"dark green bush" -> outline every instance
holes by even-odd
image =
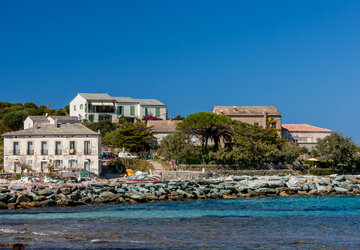
[[[179,163],[182,164],[202,164],[203,162],[203,160],[201,156],[193,156],[191,157],[183,158],[179,160]]]

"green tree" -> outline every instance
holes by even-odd
[[[115,138],[115,144],[117,147],[124,148],[132,152],[140,153],[144,152],[148,152],[150,149],[151,143],[154,139],[151,132],[151,128],[146,126],[144,122],[139,121],[134,123],[126,123],[122,125],[114,132]]]
[[[351,138],[345,137],[338,133],[334,132],[322,139],[318,140],[317,144],[311,154],[316,154],[316,156],[320,156],[323,160],[331,163],[337,166],[340,164],[346,165],[357,160],[357,145],[353,142]]]
[[[171,134],[162,139],[162,140],[157,151],[157,154],[162,157],[166,158],[168,160],[174,159],[179,160],[183,158],[189,157],[193,155],[196,150],[196,148],[191,141],[191,137],[187,134],[182,132],[178,132]]]
[[[231,131],[232,121],[230,117],[224,115],[220,115],[209,112],[198,112],[200,113],[191,114],[180,123],[178,125],[178,129],[183,132],[192,135],[196,136],[201,142],[202,146],[202,154],[204,155],[207,151],[208,141],[213,139],[215,151],[217,150],[221,138],[228,141],[231,137]]]
[[[102,121],[91,123],[86,124],[87,127],[92,130],[96,132],[100,131],[101,136],[103,137],[106,133],[114,131],[117,129],[116,125],[109,120],[104,120]]]
[[[6,114],[2,117],[2,125],[3,125],[9,128],[14,131],[19,130],[22,128],[23,128],[23,123],[26,118],[28,115],[29,114],[23,111],[13,111],[15,112],[10,112]]]
[[[111,132],[107,132],[104,136],[103,135],[102,142],[110,147],[115,147],[116,145],[115,135],[115,131],[109,131]]]
[[[179,115],[178,115],[171,120],[184,120],[185,118]]]
[[[37,109],[38,109],[38,106],[33,102],[28,102],[23,104],[24,108]]]
[[[64,109],[66,112],[68,116],[70,113],[70,109],[69,105],[66,105],[64,108]]]
[[[233,121],[233,127],[232,142],[226,147],[221,149],[217,152],[210,152],[210,158],[221,164],[237,164],[243,167],[253,166],[255,167],[260,166],[266,163],[276,163],[280,162],[287,163],[292,163],[303,153],[307,152],[307,150],[292,143],[287,142],[280,138],[275,128],[268,127],[264,129],[264,128],[237,121]]]

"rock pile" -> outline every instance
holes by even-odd
[[[91,204],[122,203],[148,202],[170,200],[168,201],[199,199],[211,199],[245,197],[270,196],[311,195],[330,195],[343,194],[356,195],[360,194],[360,176],[350,176],[336,175],[324,177],[306,176],[288,176],[284,177],[276,176],[233,176],[231,180],[225,181],[218,181],[210,180],[206,181],[176,182],[134,183],[98,183],[90,184],[86,186],[65,184],[49,186],[36,185],[24,186],[18,185],[0,187],[0,209],[11,209],[35,207],[58,206],[73,206]]]

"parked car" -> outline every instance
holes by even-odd
[[[138,156],[135,156],[129,153],[124,152],[120,152],[118,155],[119,158],[128,158],[129,159],[138,158]]]
[[[113,152],[109,151],[105,151],[105,153],[104,151],[101,157],[101,159],[111,159],[115,158],[115,156]]]

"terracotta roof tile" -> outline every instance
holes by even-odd
[[[282,124],[282,128],[286,129],[290,131],[296,131],[313,132],[332,132],[332,130],[327,129],[309,125],[305,123],[303,124]]]

